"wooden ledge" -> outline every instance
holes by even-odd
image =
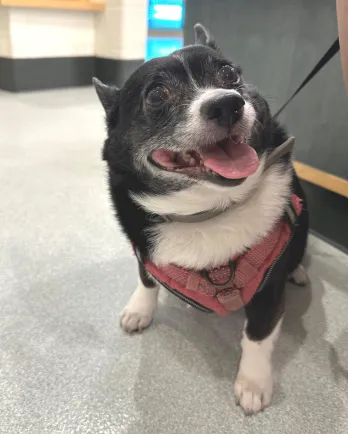
[[[33,8],[57,9],[80,10],[84,10],[96,11],[103,10],[105,6],[105,0],[0,0],[0,6],[14,7]]]
[[[308,182],[324,188],[348,198],[348,180],[347,180],[317,169],[297,161],[295,161],[294,164],[295,169],[299,177],[300,178]]]

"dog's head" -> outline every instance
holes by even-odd
[[[108,135],[104,149],[104,157],[113,171],[121,176],[133,175],[141,178],[154,192],[162,190],[164,185],[175,190],[182,189],[196,183],[204,183],[226,187],[239,185],[258,170],[262,153],[260,136],[262,128],[270,119],[268,106],[256,91],[244,83],[240,68],[221,54],[207,30],[198,23],[195,27],[196,44],[177,51],[167,57],[155,58],[143,64],[127,81],[122,89],[107,86],[94,79],[97,92],[106,112]]]

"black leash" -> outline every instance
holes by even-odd
[[[292,95],[281,107],[274,116],[275,119],[277,117],[293,99],[305,86],[331,59],[340,49],[339,39],[337,38],[335,41],[319,61],[297,89]]]

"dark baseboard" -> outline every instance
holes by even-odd
[[[120,86],[135,69],[143,63],[143,59],[135,60],[119,60],[102,58],[91,56],[89,57],[74,57],[19,59],[15,59],[0,57],[0,89],[12,92],[29,91],[60,88],[91,85],[93,75],[107,83],[113,83]]]
[[[340,248],[346,252],[348,249],[348,199],[342,196],[325,189],[309,183],[302,181],[302,184],[307,195],[311,230],[322,238]]]
[[[13,64],[12,59],[0,57],[0,89],[1,89],[13,92],[15,88],[15,81],[13,71]]]
[[[113,59],[96,57],[95,60],[96,61],[95,68],[95,76],[104,83],[109,84],[113,83],[114,84],[121,86],[126,80],[144,61],[143,59],[131,60],[117,60]]]

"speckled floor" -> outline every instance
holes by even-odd
[[[308,262],[312,285],[306,289],[288,287],[287,311],[282,335],[274,357],[277,374],[277,384],[272,407],[259,416],[246,419],[234,403],[233,382],[237,367],[243,315],[238,313],[226,318],[208,315],[188,308],[173,296],[164,294],[153,324],[142,336],[123,335],[118,325],[118,315],[134,288],[137,279],[134,257],[113,219],[106,189],[104,167],[99,155],[104,132],[102,111],[91,88],[17,95],[0,93],[0,434],[124,434],[225,434],[348,433],[348,257],[320,240],[311,237]]]

